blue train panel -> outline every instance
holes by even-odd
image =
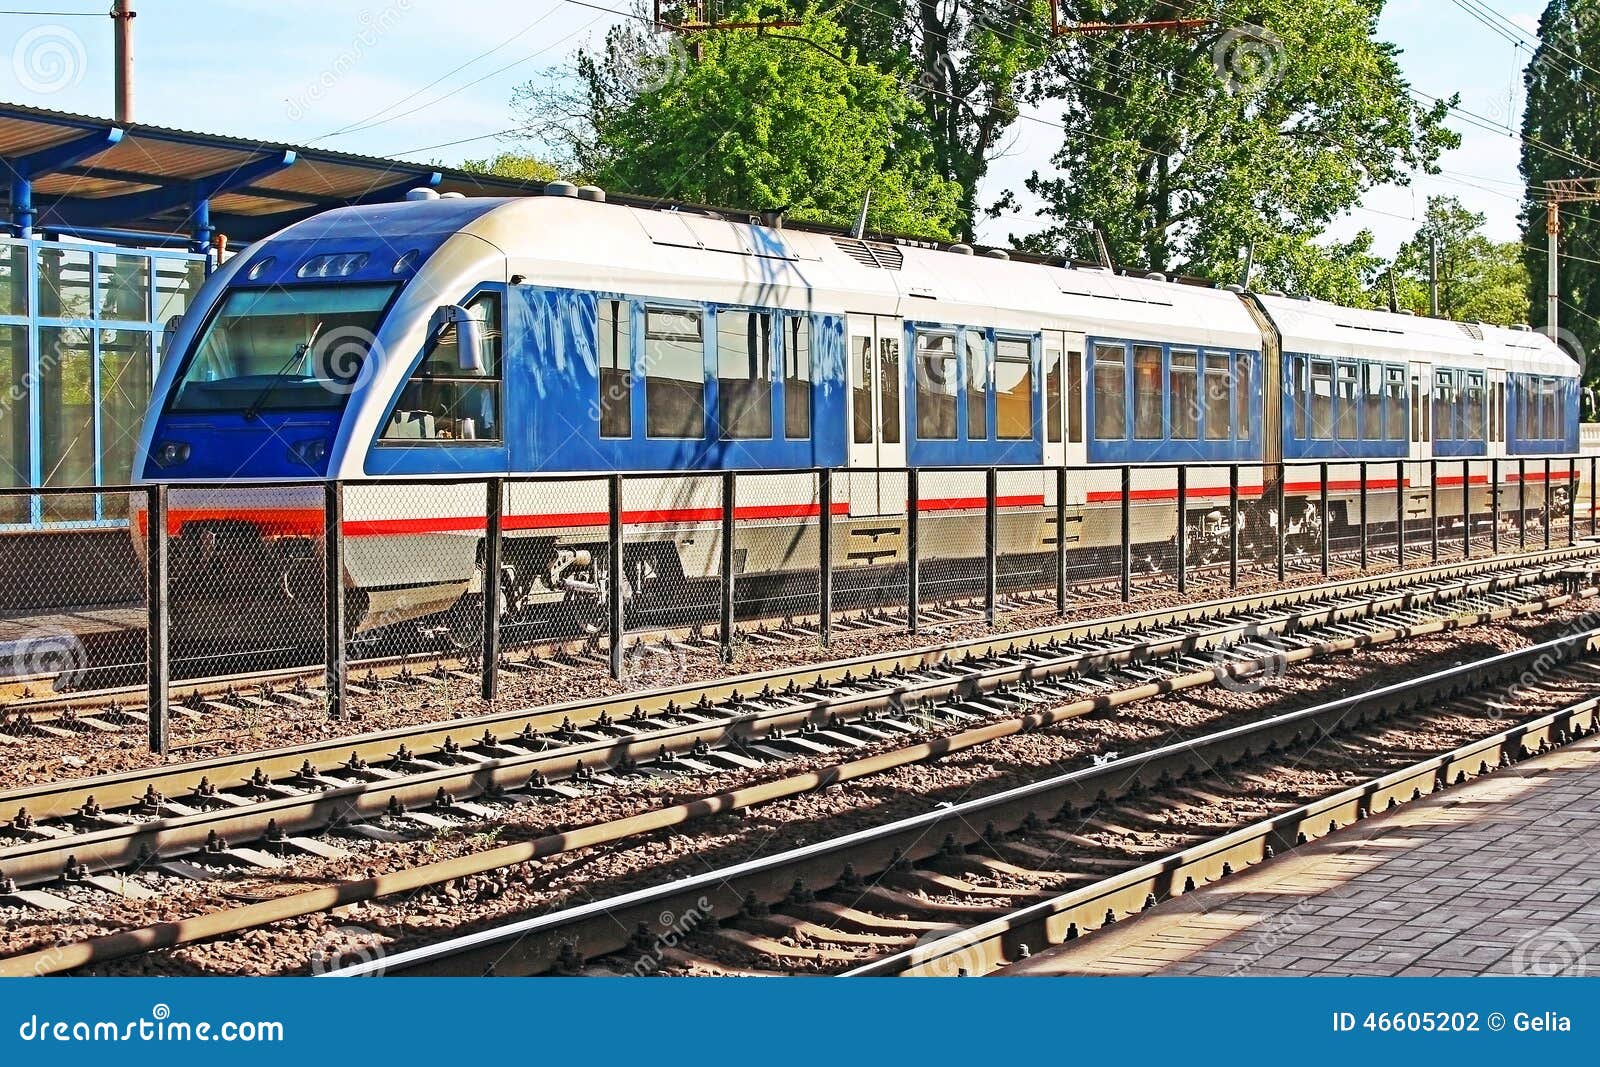
[[[1262,457],[1260,353],[1109,338],[1086,338],[1088,454],[1090,462],[1115,464],[1157,462],[1252,461]]]
[[[1043,460],[1043,388],[1039,334],[925,322],[907,322],[903,329],[903,390],[909,434],[907,455],[911,467],[1040,465]]]
[[[1514,456],[1578,452],[1579,432],[1579,382],[1575,379],[1555,376],[1512,373],[1507,377],[1507,451]]]
[[[368,474],[479,473],[493,469],[532,473],[570,471],[779,470],[843,465],[845,458],[844,324],[841,316],[667,300],[518,285],[505,290],[502,443],[492,445],[374,442],[365,465]],[[383,425],[396,421],[392,407]]]
[[[1411,431],[1405,364],[1289,352],[1283,360],[1283,446],[1285,459],[1376,459],[1408,457]]]

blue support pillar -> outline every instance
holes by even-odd
[[[204,198],[195,203],[193,213],[193,235],[191,250],[198,253],[208,253],[213,234],[210,210],[210,198]]]
[[[19,175],[13,177],[11,188],[12,224],[15,237],[28,239],[33,237],[35,214],[32,198],[32,181]]]

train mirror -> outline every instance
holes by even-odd
[[[447,331],[454,329],[457,344],[458,364],[463,371],[476,374],[483,371],[485,364],[483,352],[484,331],[482,322],[467,308],[456,304],[440,305],[434,312],[431,323],[431,331],[436,340],[441,340]]]

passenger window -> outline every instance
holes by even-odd
[[[1403,367],[1391,366],[1385,369],[1387,383],[1385,436],[1387,440],[1401,442],[1406,441],[1406,391],[1405,372]]]
[[[955,335],[951,333],[932,333],[918,332],[917,337],[917,433],[920,438],[928,440],[954,440],[957,436],[957,397],[960,386],[958,363],[955,350]]]
[[[483,352],[479,353],[480,370],[463,367],[457,328],[449,326],[430,341],[426,357],[401,392],[398,403],[382,433],[381,440],[397,443],[418,442],[496,442],[503,439],[500,417],[500,391],[502,344],[500,298],[497,293],[482,293],[466,305],[469,312],[483,324]]]
[[[810,347],[810,316],[794,315],[785,319],[787,327],[784,349],[784,374],[783,378],[785,437],[792,439],[803,439],[811,436],[811,413],[812,381]]]
[[[1249,354],[1238,354],[1235,363],[1236,372],[1234,380],[1235,430],[1236,439],[1242,441],[1251,441],[1253,426],[1251,417],[1253,357]]]
[[[1095,354],[1094,375],[1094,393],[1095,409],[1094,432],[1096,438],[1102,440],[1121,440],[1127,437],[1126,413],[1127,350],[1124,345],[1097,343],[1094,347]]]
[[[1311,368],[1310,420],[1313,440],[1333,440],[1333,364],[1329,361],[1312,361]]]
[[[1482,442],[1485,438],[1485,399],[1482,372],[1470,372],[1466,379],[1467,384],[1463,394],[1464,414],[1463,424],[1465,429],[1463,435],[1464,439]]]
[[[982,330],[969,329],[964,331],[965,351],[968,381],[967,390],[967,440],[972,441],[987,440],[989,436],[988,427],[989,353],[989,342]]]
[[[880,417],[882,428],[882,442],[888,444],[899,444],[901,440],[901,380],[899,366],[899,338],[890,336],[880,339]]]
[[[1044,355],[1046,379],[1045,386],[1045,403],[1047,440],[1051,443],[1058,443],[1062,441],[1062,389],[1061,374],[1062,352],[1053,343],[1046,347]]]
[[[1002,338],[996,340],[993,386],[996,406],[996,436],[1001,440],[1032,440],[1034,423],[1032,403],[1033,399],[1031,343],[1027,340]]]
[[[1451,371],[1444,370],[1435,372],[1433,404],[1433,422],[1435,439],[1440,441],[1457,439],[1452,420],[1455,403],[1454,377]]]
[[[1072,443],[1081,443],[1083,439],[1082,415],[1083,411],[1082,369],[1083,353],[1076,351],[1070,351],[1067,356],[1067,372],[1068,378],[1067,403],[1068,440]]]
[[[872,415],[872,338],[864,336],[855,336],[851,339],[852,357],[856,372],[855,384],[852,395],[853,441],[857,444],[867,444],[873,442]]]
[[[1230,364],[1232,359],[1229,353],[1207,352],[1204,356],[1205,378],[1204,412],[1205,438],[1209,441],[1226,441],[1231,437],[1230,416],[1232,409]]]
[[[1337,415],[1338,425],[1338,439],[1343,440],[1355,440],[1360,437],[1359,426],[1359,369],[1355,364],[1339,363],[1337,367],[1338,399]]]
[[[631,415],[632,373],[631,330],[631,307],[627,302],[619,300],[600,300],[597,312],[597,348],[599,368],[598,384],[599,424],[601,437],[626,439],[632,436]]]
[[[1171,439],[1191,441],[1198,439],[1198,353],[1191,350],[1172,350],[1170,357],[1170,419]]]
[[[652,438],[697,439],[704,437],[706,427],[704,345],[704,313],[697,309],[651,308],[646,311],[644,370],[647,435]]]
[[[1385,432],[1383,413],[1384,393],[1384,369],[1381,364],[1369,363],[1363,365],[1362,434],[1363,439],[1370,441],[1382,440]]]
[[[1297,440],[1307,440],[1306,423],[1306,410],[1308,399],[1307,366],[1305,358],[1296,356],[1293,360],[1290,390],[1290,398],[1293,405],[1293,427],[1292,436]]]
[[[771,368],[771,315],[759,312],[721,310],[717,314],[718,417],[721,439],[769,439],[773,436]]]
[[[1414,374],[1411,380],[1410,395],[1411,440],[1419,443],[1422,439],[1422,428],[1423,422],[1420,412],[1420,386],[1418,377]]]
[[[1137,440],[1161,440],[1163,436],[1163,418],[1162,349],[1154,346],[1134,345],[1133,381],[1135,417],[1134,435]]]

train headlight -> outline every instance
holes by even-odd
[[[158,465],[165,468],[177,466],[187,462],[191,454],[191,448],[187,443],[172,441],[159,442],[153,451],[153,457]]]
[[[308,467],[317,468],[326,459],[328,452],[327,441],[320,439],[312,439],[296,442],[290,446],[290,453],[297,460]]]

